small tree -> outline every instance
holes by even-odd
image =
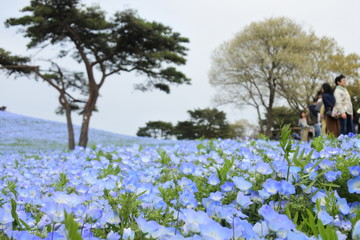
[[[197,109],[193,111],[189,110],[188,112],[190,115],[190,121],[179,122],[175,128],[175,133],[178,139],[195,139],[203,137],[206,138],[230,138],[230,127],[226,120],[226,114],[223,112],[216,109],[211,109],[207,108],[205,109]]]
[[[244,119],[240,119],[242,120],[239,120],[234,123],[230,124],[230,128],[231,134],[230,134],[232,138],[238,138],[249,137],[253,138],[257,137],[259,131],[258,127],[254,124],[251,124],[248,120]]]
[[[170,122],[156,121],[151,121],[147,122],[145,127],[140,127],[137,133],[137,136],[152,137],[152,138],[165,139],[170,139],[173,135],[173,126]]]

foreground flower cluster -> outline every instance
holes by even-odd
[[[238,141],[234,140],[206,140],[159,146],[97,147],[84,149],[79,148],[71,152],[49,152],[42,154],[0,154],[0,239],[142,239],[284,239],[360,239],[360,139],[354,136],[342,136],[338,139],[316,139],[311,144],[294,142],[285,136],[280,142],[261,140]]]

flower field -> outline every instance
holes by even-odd
[[[294,141],[290,138],[290,131],[284,127],[281,141],[260,140],[202,140],[163,145],[96,146],[84,149],[78,148],[71,152],[61,151],[47,151],[35,153],[0,153],[0,239],[72,239],[115,239],[217,239],[360,239],[360,139],[356,136],[341,136],[337,139],[316,138],[311,144]]]

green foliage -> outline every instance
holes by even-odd
[[[120,167],[118,166],[115,167],[111,164],[109,164],[107,168],[102,168],[99,173],[98,178],[101,179],[107,177],[109,175],[113,175],[117,176],[121,171]]]
[[[208,108],[203,109],[196,109],[192,111],[190,109],[188,112],[190,115],[190,121],[180,121],[175,127],[174,131],[176,136],[178,140],[187,139],[198,139],[202,137],[206,139],[221,138],[227,138],[231,137],[230,125],[226,122],[226,115],[224,112],[220,111],[215,108],[212,109]]]
[[[313,215],[311,211],[308,208],[307,211],[308,217],[304,219],[304,221],[310,229],[309,233],[310,235],[319,236],[324,240],[333,240],[338,239],[337,236],[336,231],[333,226],[329,225],[328,224],[325,228],[320,219],[316,219]]]
[[[318,152],[319,152],[324,148],[324,144],[325,138],[324,140],[323,136],[319,136],[319,137],[314,138],[312,142],[311,143],[311,147],[317,151]]]
[[[159,153],[160,159],[160,163],[163,165],[169,165],[170,162],[171,164],[171,159],[170,157],[165,150],[161,149],[158,149],[157,152]]]
[[[137,199],[147,191],[138,194],[134,193],[127,192],[117,195],[119,196],[114,197],[110,195],[110,191],[104,188],[104,197],[109,203],[112,208],[118,215],[120,219],[120,224],[117,226],[114,225],[110,228],[121,235],[122,235],[125,228],[133,227],[135,224],[135,217],[139,217],[139,206],[141,203],[141,201]],[[102,232],[98,234],[103,234]]]
[[[78,231],[79,227],[77,223],[74,219],[74,217],[72,214],[68,214],[65,210],[64,215],[65,213],[65,223],[64,221],[66,231],[67,233],[67,239],[70,240],[81,240],[83,239]]]
[[[61,172],[59,175],[59,176],[56,183],[55,182],[54,186],[57,192],[58,191],[62,191],[66,190],[67,186],[66,186],[69,181],[68,177],[67,177],[66,173]]]
[[[235,158],[231,158],[231,160],[229,159],[224,159],[224,161],[223,165],[219,168],[216,169],[219,180],[220,178],[221,183],[224,183],[226,180],[228,176],[227,176],[231,168],[234,166]]]
[[[174,129],[173,125],[169,122],[157,121],[151,121],[147,122],[145,127],[139,128],[137,135],[138,136],[150,137],[160,139],[169,139],[172,137]]]

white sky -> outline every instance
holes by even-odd
[[[143,92],[133,90],[133,83],[141,81],[142,77],[128,74],[109,78],[100,91],[101,96],[98,101],[99,112],[94,113],[90,123],[90,127],[128,135],[135,136],[139,127],[144,127],[146,122],[160,120],[175,123],[189,119],[187,110],[193,110],[197,108],[216,107],[212,101],[215,91],[208,83],[208,72],[210,68],[210,53],[222,43],[229,40],[246,26],[255,21],[261,21],[266,18],[284,16],[292,19],[303,26],[305,30],[314,30],[317,35],[332,37],[344,48],[346,53],[355,53],[360,54],[360,0],[220,0],[90,0],[85,0],[86,6],[96,2],[111,15],[115,11],[130,8],[136,9],[141,17],[149,21],[157,21],[169,26],[175,31],[190,39],[190,43],[186,45],[189,49],[186,66],[180,68],[192,81],[192,85],[186,85],[172,88],[170,95],[159,91]],[[7,106],[8,112],[45,119],[65,122],[65,117],[54,113],[59,104],[56,91],[43,82],[37,82],[31,79],[9,79],[4,75],[0,75],[0,106]],[[3,23],[7,18],[20,16],[19,10],[30,2],[23,0],[10,1],[0,0],[2,4],[0,10],[0,47],[20,55],[32,55],[36,53],[36,57],[46,57],[47,52],[40,52],[28,51],[25,46],[29,42],[14,28],[5,28]],[[227,107],[220,107],[227,115],[228,121],[233,122],[240,119],[246,119],[255,124],[257,117],[255,111],[249,108],[238,110]],[[74,123],[80,125],[81,119],[74,113]]]

